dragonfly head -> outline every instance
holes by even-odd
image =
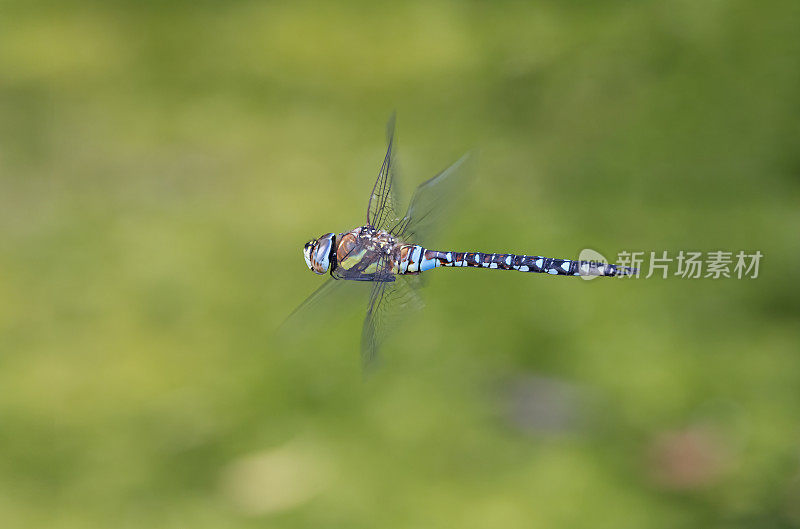
[[[335,249],[335,235],[332,233],[327,233],[316,239],[312,240],[305,244],[303,251],[306,264],[314,272],[321,275],[327,273],[333,260],[335,267],[335,259],[334,255]]]

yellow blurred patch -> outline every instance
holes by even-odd
[[[264,515],[292,509],[305,504],[327,487],[331,477],[331,466],[329,460],[321,456],[319,447],[303,442],[293,441],[279,447],[246,455],[235,460],[224,469],[221,479],[221,490],[223,495],[235,509],[244,514],[252,516]]]

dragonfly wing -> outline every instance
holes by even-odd
[[[448,205],[465,190],[469,182],[468,176],[473,173],[469,168],[470,153],[463,156],[449,167],[434,177],[419,185],[413,195],[405,216],[389,231],[399,239],[422,243],[431,235],[449,209]]]
[[[288,315],[282,326],[290,322],[295,318],[314,310],[320,303],[334,295],[338,289],[340,291],[344,283],[333,278],[329,278]]]
[[[398,212],[398,202],[396,194],[395,174],[394,145],[395,115],[393,113],[387,124],[387,151],[369,199],[367,215],[367,224],[376,228],[383,229],[395,224],[400,218]]]
[[[395,281],[395,277],[392,275],[388,275],[378,272],[361,272],[353,270],[348,270],[336,275],[342,279],[350,281],[384,282],[391,282]]]
[[[399,323],[409,314],[423,307],[423,302],[416,291],[419,286],[418,276],[400,276],[393,282],[375,282],[370,297],[366,316],[363,324],[361,345],[362,355],[362,364],[365,369],[374,366],[378,355],[378,351],[384,340]]]
[[[278,336],[287,336],[302,332],[321,322],[330,320],[332,314],[339,315],[342,311],[342,307],[356,306],[367,296],[369,289],[365,284],[357,285],[350,281],[337,280],[333,278],[329,278],[290,313],[278,329]]]

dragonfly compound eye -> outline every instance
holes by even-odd
[[[334,233],[329,233],[322,236],[318,239],[307,243],[304,248],[304,256],[307,266],[313,271],[318,274],[325,274],[329,270],[331,263],[331,250],[333,245]]]

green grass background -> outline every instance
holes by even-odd
[[[720,1],[287,3],[244,1],[0,1],[0,526],[10,528],[480,528],[515,527],[670,528],[786,527],[800,525],[800,237],[800,11],[796,2]],[[368,193],[383,154],[385,120],[396,109],[405,194],[471,148],[479,151],[475,181],[436,239],[434,248],[570,256],[590,247],[612,258],[621,250],[760,250],[764,255],[758,280],[583,280],[472,270],[435,270],[423,292],[427,306],[386,343],[382,368],[364,380],[359,365],[360,308],[343,303],[305,325],[297,340],[277,342],[274,329],[321,281],[304,267],[300,249],[309,238],[362,224]]]

